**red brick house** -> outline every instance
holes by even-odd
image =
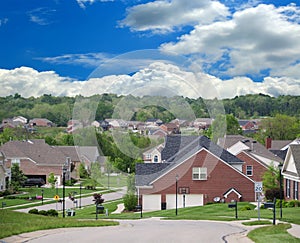
[[[231,200],[244,201],[255,201],[254,186],[255,182],[237,169],[243,162],[235,156],[210,141],[207,137],[203,136],[198,137],[190,136],[189,138],[181,136],[168,136],[166,140],[165,146],[161,153],[163,163],[145,163],[136,165],[136,185],[140,202],[143,206],[143,210],[154,210],[175,208],[176,199],[176,184],[177,186],[178,207],[191,206],[201,206],[209,202],[218,201],[230,202]]]
[[[262,177],[265,171],[268,170],[268,166],[272,165],[276,167],[284,161],[282,159],[271,152],[264,146],[251,138],[247,138],[243,136],[239,135],[226,135],[225,137],[218,140],[218,145],[230,152],[240,159],[245,162],[240,169],[243,173],[255,181],[262,181]]]
[[[173,134],[179,134],[180,132],[180,130],[179,125],[178,125],[174,123],[166,123],[161,125],[160,124],[160,128],[166,132],[167,132],[168,135]]]
[[[287,200],[299,200],[300,198],[300,192],[299,188],[300,182],[300,144],[296,145],[297,144],[293,144],[289,147],[283,166],[282,171],[284,190],[284,198]]]
[[[29,122],[29,126],[32,127],[36,126],[39,127],[52,127],[56,125],[51,121],[47,119],[43,118],[33,118],[35,119],[31,119]]]

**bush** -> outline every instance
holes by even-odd
[[[125,210],[130,211],[134,211],[136,208],[138,202],[137,200],[137,196],[131,193],[127,194],[123,197],[123,199]]]
[[[272,188],[274,189],[270,189],[266,190],[265,196],[267,200],[273,201],[275,197],[276,198],[278,198],[276,199],[280,198],[280,189],[278,188]],[[284,195],[283,192],[282,190],[282,195]]]
[[[0,191],[0,197],[4,197],[9,195],[12,193],[8,190],[4,190],[6,191]]]
[[[38,214],[41,215],[47,216],[47,211],[43,210],[40,210]]]
[[[27,212],[30,214],[39,214],[39,213],[38,209],[34,208],[30,210]]]
[[[289,207],[299,207],[300,205],[300,201],[294,200],[290,200],[289,202],[288,200],[286,206]]]
[[[58,216],[58,212],[56,210],[52,209],[51,209],[47,211],[47,216],[57,217]]]
[[[252,209],[249,205],[247,205],[243,207],[239,210],[242,211],[252,210]]]

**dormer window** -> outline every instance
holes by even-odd
[[[195,180],[207,180],[207,168],[205,167],[194,167],[192,173],[192,179]]]

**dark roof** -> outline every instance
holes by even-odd
[[[300,145],[290,145],[290,149],[293,156],[293,157],[295,164],[298,175],[299,177],[300,175]]]
[[[136,185],[138,186],[147,185],[160,176],[170,170],[177,165],[183,162],[190,157],[199,151],[204,148],[225,162],[229,164],[238,163],[243,163],[243,161],[239,159],[235,156],[212,142],[210,139],[205,136],[167,136],[166,140],[165,147],[162,151],[162,161],[164,153],[164,163],[152,164],[154,163],[136,164]]]
[[[288,150],[287,149],[285,150],[270,150],[272,149],[268,150],[283,160],[285,160],[286,155]]]
[[[250,122],[249,120],[238,120],[239,125],[242,126],[243,126]]]

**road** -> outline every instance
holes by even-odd
[[[19,209],[14,211],[25,212],[27,213],[30,209],[35,208],[39,210],[46,210],[46,211],[50,209],[61,210],[63,206],[62,203],[50,203],[52,204],[47,204],[36,206],[31,207],[33,208]],[[106,202],[119,199],[123,197],[124,196],[126,192],[125,188],[115,192],[104,194],[103,193],[104,202]],[[93,197],[91,196],[87,197],[85,197],[81,198],[81,206],[84,206],[93,204]],[[71,200],[67,197],[65,199],[65,209],[74,208],[75,206]],[[78,203],[77,204],[78,208],[80,204],[80,199],[77,198]]]
[[[140,242],[147,243],[173,243],[190,242],[188,243],[199,242],[215,242],[213,243],[222,242],[236,243],[239,242],[252,242],[248,239],[243,237],[232,237],[233,235],[238,234],[245,233],[246,231],[244,227],[240,225],[222,222],[185,220],[162,220],[155,218],[150,219],[134,220],[121,220],[119,226],[101,227],[75,228],[47,230],[21,234],[21,235],[4,239],[6,243],[14,242],[39,243],[67,242],[78,243],[100,242],[119,243],[136,243]]]

